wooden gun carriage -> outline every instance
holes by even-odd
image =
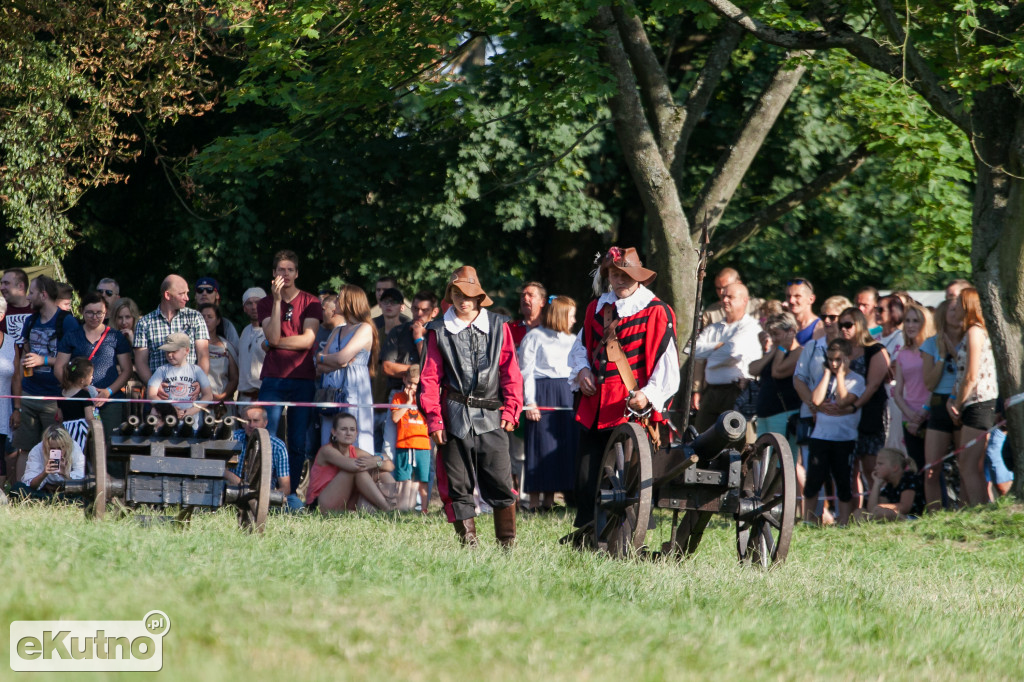
[[[686,556],[696,551],[708,523],[715,513],[735,519],[737,551],[741,562],[758,564],[766,568],[784,561],[790,547],[797,497],[794,462],[786,438],[774,433],[762,435],[753,444],[745,446],[747,421],[739,412],[731,411],[721,415],[717,423],[699,436],[691,429],[682,444],[653,453],[646,430],[633,421],[615,428],[602,458],[595,508],[595,522],[589,530],[592,547],[616,557],[644,551],[646,534],[651,526],[652,505],[673,511],[671,538],[661,548],[664,555]]]
[[[271,489],[272,453],[269,433],[264,429],[255,429],[244,443],[234,440],[231,433],[238,422],[230,416],[219,420],[211,416],[188,416],[179,422],[175,416],[161,417],[150,415],[144,421],[133,415],[116,430],[108,443],[98,421],[90,433],[88,447],[89,474],[83,479],[65,482],[65,495],[83,497],[86,501],[86,516],[104,519],[108,501],[117,498],[127,506],[146,505],[162,508],[175,507],[180,508],[179,521],[187,521],[195,508],[215,509],[227,505],[236,506],[239,527],[260,534],[264,529],[270,505],[285,505],[285,496]],[[236,463],[244,448],[243,471],[239,485],[230,485],[224,477],[228,466]]]

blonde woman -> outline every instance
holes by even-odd
[[[82,479],[85,475],[85,455],[66,430],[59,425],[50,425],[43,432],[41,442],[32,448],[28,455],[25,471],[21,481],[12,488],[12,492],[36,499],[48,499],[58,492],[66,480]]]
[[[904,346],[896,353],[893,364],[895,380],[893,398],[903,417],[903,438],[907,453],[913,460],[918,470],[923,468],[925,460],[925,449],[924,432],[929,413],[931,393],[925,383],[921,347],[925,339],[934,335],[934,328],[931,313],[913,300],[907,305],[903,323]]]
[[[530,494],[531,511],[547,511],[551,509],[555,492],[573,490],[575,478],[575,458],[578,440],[578,432],[571,409],[573,402],[572,392],[568,382],[570,371],[568,356],[576,338],[571,332],[575,322],[576,302],[567,296],[555,296],[542,312],[542,324],[526,333],[518,350],[518,354],[524,385],[525,459],[524,490]],[[540,411],[540,406],[564,409],[560,411]]]
[[[345,323],[334,328],[322,352],[316,355],[317,374],[323,374],[323,388],[328,389],[344,389],[345,401],[353,406],[342,410],[354,415],[357,419],[359,433],[357,447],[367,452],[374,453],[373,433],[374,427],[372,386],[371,379],[377,365],[379,346],[376,326],[372,322],[367,296],[364,290],[354,285],[344,285],[338,295],[337,313],[344,318]],[[321,415],[321,445],[328,444],[332,431],[331,415]]]

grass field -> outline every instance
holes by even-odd
[[[143,527],[131,518],[87,523],[78,507],[0,506],[0,562],[7,584],[0,592],[3,621],[48,619],[140,619],[149,610],[162,609],[171,619],[160,678],[187,680],[618,680],[708,679],[729,680],[927,680],[1024,679],[1024,508],[1005,503],[982,511],[938,515],[911,523],[835,529],[797,528],[787,564],[768,573],[736,565],[732,527],[722,520],[709,529],[697,555],[684,563],[620,561],[568,550],[556,543],[569,521],[558,516],[521,518],[519,544],[510,555],[495,548],[489,517],[480,525],[483,545],[476,553],[460,549],[440,516],[271,517],[263,538],[240,534],[230,510],[196,516],[188,531],[165,525]],[[647,536],[653,546],[667,536],[667,522]],[[4,647],[0,679],[10,679],[9,650]],[[68,679],[68,675],[38,673],[31,679]]]

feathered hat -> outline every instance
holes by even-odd
[[[604,256],[598,252],[594,262],[597,267],[592,271],[594,294],[600,296],[603,292],[602,282],[608,278],[608,269],[613,267],[623,272],[635,280],[646,286],[650,284],[657,276],[656,272],[643,267],[635,248],[631,247],[624,249],[613,245]]]

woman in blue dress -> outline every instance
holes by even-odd
[[[323,388],[344,389],[345,401],[351,406],[341,409],[354,415],[357,420],[359,433],[356,447],[370,453],[374,453],[373,440],[373,415],[371,377],[378,364],[379,345],[376,328],[371,319],[368,300],[364,290],[354,285],[344,285],[338,295],[337,313],[343,317],[345,322],[333,330],[322,352],[316,356],[317,373],[323,375]],[[330,438],[332,417],[321,415],[321,445],[326,444]]]

